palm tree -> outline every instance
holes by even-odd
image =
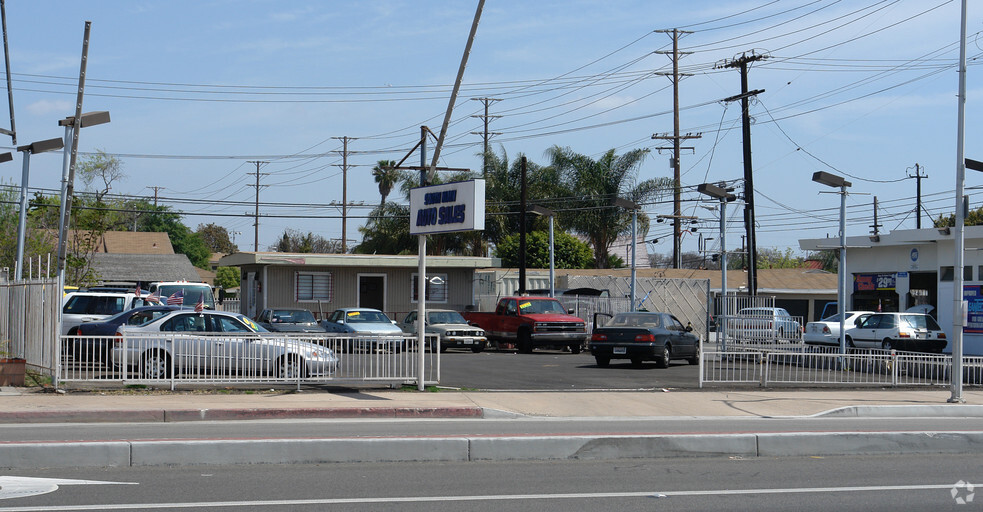
[[[385,204],[387,197],[395,186],[400,180],[402,176],[402,172],[395,167],[397,162],[390,160],[379,160],[372,170],[373,177],[378,186],[381,197],[380,205]]]
[[[546,151],[546,155],[551,161],[551,165],[567,184],[567,188],[579,196],[579,207],[567,218],[570,228],[588,239],[594,250],[596,268],[609,268],[609,248],[620,236],[630,231],[632,215],[622,209],[610,205],[618,197],[639,203],[657,199],[672,189],[671,178],[658,178],[637,182],[637,172],[648,153],[648,149],[635,149],[618,157],[613,149],[607,151],[598,160],[574,152],[569,148],[554,146]],[[639,218],[643,233],[647,230],[648,217],[640,213]]]

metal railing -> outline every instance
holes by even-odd
[[[238,383],[271,383],[302,384],[336,382],[373,382],[408,383],[417,382],[419,377],[419,358],[416,336],[353,336],[326,334],[293,335],[284,333],[260,336],[225,334],[165,333],[131,334],[123,336],[62,336],[57,378],[60,383],[112,382],[166,385],[172,389],[181,384]],[[440,377],[440,352],[427,351],[424,355],[424,383],[436,384]],[[428,347],[438,346],[437,335],[427,335]]]
[[[837,347],[816,347],[799,344],[780,346],[745,345],[729,346],[723,351],[713,344],[705,344],[700,363],[700,386],[707,384],[756,384],[760,386],[790,385],[897,386],[948,386],[952,381],[952,355],[892,351],[851,349],[847,354],[840,354]],[[983,386],[983,357],[964,357],[963,382],[968,385]]]

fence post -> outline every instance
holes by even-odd
[[[704,350],[704,345],[702,337],[699,341],[699,352],[700,356],[698,361],[699,381],[699,388],[702,389],[704,382],[704,361],[706,356]]]
[[[767,383],[767,377],[769,353],[765,352],[760,352],[760,361],[759,363],[761,367],[760,376],[760,380],[759,385],[762,387],[766,387]]]
[[[898,382],[899,372],[897,355],[896,351],[892,349],[889,356],[891,360],[892,376],[892,387],[898,387]]]

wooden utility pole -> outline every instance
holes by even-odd
[[[267,187],[269,185],[260,185],[261,176],[270,174],[268,173],[261,173],[260,170],[261,165],[268,164],[268,161],[248,161],[248,163],[252,163],[256,165],[256,173],[247,173],[247,174],[256,176],[256,185],[248,185],[256,188],[254,221],[254,252],[258,252],[259,220],[259,196],[261,188]]]
[[[342,154],[343,162],[340,166],[342,170],[343,178],[342,203],[342,254],[347,254],[347,177],[348,165],[347,161],[348,153],[348,142],[358,139],[345,136],[341,137],[331,137],[334,139],[342,140],[343,144]]]
[[[914,176],[909,175],[909,177],[914,177],[916,180],[916,208],[915,212],[916,224],[916,229],[921,229],[921,223],[922,205],[921,196],[922,198],[921,189],[921,180],[929,176],[920,174],[920,166],[916,162],[915,167],[916,172]]]
[[[147,186],[144,188],[149,188],[154,190],[154,207],[156,208],[158,205],[158,194],[159,190],[167,189],[165,187],[155,186]]]
[[[672,148],[673,186],[673,268],[681,268],[681,251],[680,247],[681,235],[681,202],[680,167],[679,162],[681,149],[687,149],[694,150],[693,146],[684,148],[679,145],[681,140],[700,138],[701,134],[692,134],[680,135],[679,128],[679,92],[678,85],[681,76],[691,76],[687,74],[680,75],[678,65],[680,54],[688,54],[692,52],[680,52],[678,48],[678,42],[680,35],[693,33],[688,31],[681,31],[677,29],[657,31],[671,35],[673,47],[672,52],[660,51],[656,53],[671,55],[673,70],[671,74],[661,73],[670,77],[673,85],[673,134],[653,134],[651,139],[673,140]],[[656,148],[661,151],[668,148]]]
[[[731,68],[738,68],[741,76],[741,94],[727,98],[723,101],[733,101],[740,100],[742,109],[742,131],[744,170],[744,197],[745,201],[744,218],[747,241],[748,273],[748,291],[750,296],[757,296],[757,267],[754,201],[753,170],[751,156],[749,98],[765,91],[763,89],[748,91],[748,81],[747,76],[750,63],[767,57],[753,53],[750,55],[744,54],[739,58],[725,63],[722,67]]]
[[[878,222],[878,201],[877,196],[874,196],[873,201],[873,221],[874,223],[870,226],[873,230],[871,235],[878,236],[879,234],[879,227],[882,227]]]
[[[489,115],[489,105],[502,99],[483,97],[481,98],[472,98],[472,100],[481,101],[484,105],[484,115],[473,115],[470,117],[481,118],[483,121],[483,132],[471,132],[472,135],[483,135],[483,178],[487,179],[489,170],[488,161],[490,135],[500,135],[502,132],[489,132],[489,120],[502,117],[499,115]]]

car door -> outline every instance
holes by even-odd
[[[264,368],[271,355],[264,349],[265,345],[253,343],[256,337],[252,331],[235,317],[224,315],[209,315],[213,329],[216,333],[213,337],[213,348],[216,361],[221,365],[220,369],[228,374],[257,375],[260,368]]]
[[[850,333],[855,346],[859,348],[880,348],[881,342],[878,336],[881,329],[881,323],[889,316],[882,314],[875,314],[868,317],[855,329]]]
[[[675,316],[667,315],[663,320],[665,326],[671,333],[670,338],[673,344],[673,355],[678,356],[693,356],[696,352],[698,341],[698,337],[691,332],[687,332],[685,326]]]
[[[204,373],[209,367],[213,366],[214,348],[205,334],[207,329],[204,314],[190,312],[183,314],[176,315],[162,324],[159,330],[173,334],[172,351],[176,366],[196,374]]]

